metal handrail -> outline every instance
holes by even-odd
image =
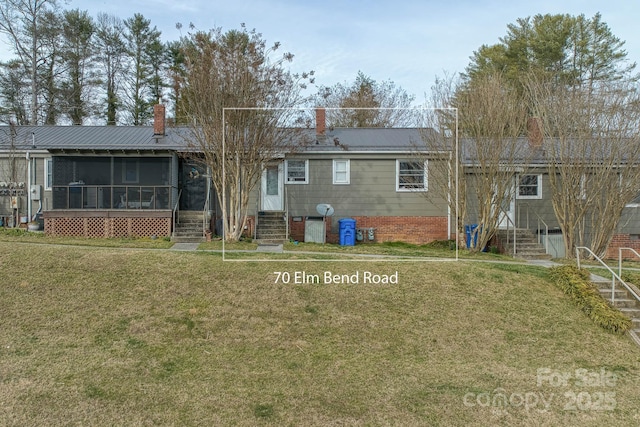
[[[284,186],[284,198],[285,218],[286,233],[285,235],[287,242],[289,239],[289,222],[288,201],[288,197],[287,188],[288,187]]]
[[[622,280],[620,276],[613,271],[607,264],[603,262],[601,258],[596,255],[592,250],[587,247],[581,246],[576,246],[577,264],[578,269],[581,269],[580,258],[580,250],[586,250],[596,260],[612,274],[611,302],[613,304],[615,301],[615,285],[617,279],[635,299],[640,303],[640,296],[627,284]]]
[[[253,239],[256,240],[257,238],[257,233],[259,218],[260,206],[262,195],[262,185],[258,185],[258,194],[256,202],[256,207],[255,211],[254,220]]]
[[[180,189],[178,195],[176,199],[176,202],[172,211],[172,222],[173,226],[172,230],[172,234],[175,235],[176,224],[177,224],[179,217],[178,219],[179,213],[179,202],[181,197],[182,189]]]
[[[545,232],[544,246],[546,254],[550,252],[548,250],[549,228],[547,224],[535,211],[531,210],[531,211],[537,218],[538,223],[537,224],[538,243],[540,243],[540,232],[539,234],[540,227],[540,223],[544,224]],[[526,228],[530,230],[529,223],[529,216],[530,206],[526,203],[522,203],[521,205],[526,207]]]
[[[621,247],[619,248],[618,267],[618,274],[621,278],[622,274],[622,251],[625,250],[631,251],[640,259],[640,255],[635,249],[627,247]]]
[[[203,209],[203,217],[202,232],[204,237],[206,233],[206,232],[209,228],[206,223],[210,206],[210,194],[211,192],[209,183],[207,183],[207,193]]]

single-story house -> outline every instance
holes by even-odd
[[[436,200],[428,194],[430,178],[441,170],[433,167],[433,163],[447,161],[450,153],[424,152],[421,130],[410,128],[326,128],[324,110],[318,109],[312,143],[306,145],[298,151],[268,165],[265,169],[260,187],[254,190],[254,198],[258,202],[250,207],[249,213],[256,237],[287,237],[298,241],[337,242],[339,238],[339,219],[350,218],[356,220],[357,242],[374,242],[401,241],[413,243],[427,243],[434,240],[450,239],[455,213],[450,211],[445,199]],[[319,205],[331,205],[332,215],[324,219]],[[274,217],[282,217],[286,223],[274,232]],[[327,235],[321,234],[324,226]]]
[[[144,236],[171,236],[177,211],[203,211],[212,207],[206,206],[208,185],[200,174],[193,174],[199,167],[178,155],[186,149],[180,128],[164,128],[164,106],[157,106],[154,126],[125,127],[105,126],[0,126],[0,217],[5,226],[37,219],[41,221],[47,234],[55,236],[113,237]]]

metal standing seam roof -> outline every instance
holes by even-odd
[[[302,151],[325,151],[329,152],[370,151],[397,151],[412,152],[425,150],[426,146],[423,140],[423,132],[436,132],[432,130],[413,128],[337,128],[330,129],[323,135],[314,137],[316,142],[305,147]]]
[[[152,126],[16,126],[15,148],[21,150],[37,149],[48,150],[118,150],[145,151],[164,150],[183,151],[189,148],[186,138],[190,131],[188,127],[168,127],[164,136],[155,136]],[[336,128],[327,130],[325,135],[317,136],[314,129],[307,129],[305,138],[311,142],[301,151],[325,151],[329,152],[362,151],[400,151],[413,152],[425,146],[421,138],[423,130],[415,128]],[[10,126],[0,126],[0,150],[10,147]]]
[[[187,145],[184,138],[186,128],[169,128],[164,136],[155,136],[152,126],[16,126],[15,131],[15,148],[21,150],[35,149],[52,150],[141,150],[145,151],[162,150],[178,150],[185,149]],[[11,130],[9,126],[0,126],[0,149],[8,149],[10,145],[10,134]]]

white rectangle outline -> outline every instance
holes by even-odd
[[[458,229],[456,225],[455,230],[455,258],[430,258],[426,259],[408,258],[372,258],[370,256],[362,256],[359,254],[345,254],[339,256],[352,256],[355,258],[349,259],[273,259],[251,258],[241,258],[227,259],[225,256],[225,237],[222,238],[222,262],[306,262],[400,262],[444,262],[459,261],[459,244],[460,238]],[[226,122],[225,117],[226,111],[276,110],[294,110],[298,111],[309,110],[309,108],[287,108],[239,107],[224,107],[222,114],[222,159],[226,158],[225,155],[226,132],[225,131]],[[408,110],[435,110],[453,111],[455,114],[455,176],[459,178],[459,163],[460,159],[459,152],[458,108],[450,107],[444,108],[409,108]],[[459,213],[459,190],[458,179],[456,179],[455,198],[455,220],[454,224],[458,225]],[[226,201],[226,183],[225,162],[222,163],[222,177],[223,197]],[[451,214],[448,215],[447,233],[450,235],[451,231]],[[407,110],[406,108],[375,108],[378,110]],[[346,108],[351,110],[367,110],[371,108]],[[328,253],[316,253],[320,256],[326,255],[331,256],[336,254]],[[340,110],[345,108],[325,108],[325,110]],[[450,206],[446,207],[450,212]]]

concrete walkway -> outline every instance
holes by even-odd
[[[283,245],[281,244],[259,244],[256,250],[256,252],[260,252],[279,253],[283,253]]]
[[[179,251],[194,251],[198,249],[199,243],[176,243],[168,250]]]

